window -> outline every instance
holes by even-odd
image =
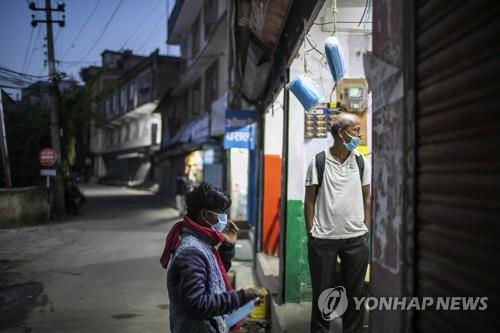
[[[191,114],[194,115],[199,115],[201,111],[201,80],[198,80],[194,85],[192,90],[191,97]]]
[[[115,111],[114,95],[111,95],[107,97],[106,102],[106,113],[107,117],[111,117],[114,115]]]
[[[120,142],[125,142],[127,139],[128,133],[128,127],[126,124],[119,129],[120,133]]]
[[[113,114],[117,114],[119,113],[119,109],[118,105],[119,101],[119,97],[118,93],[114,92],[112,96],[113,96]]]
[[[200,47],[200,26],[199,22],[200,20],[199,15],[198,17],[195,21],[192,26],[191,33],[191,58],[193,58],[198,54]]]
[[[114,131],[113,129],[113,145],[115,145],[119,143],[120,139],[120,131],[119,129],[115,129]]]
[[[108,130],[107,132],[106,130],[106,141],[107,145],[106,146],[108,149],[112,147],[114,143],[114,132],[112,130]]]
[[[130,141],[132,138],[132,124],[130,123],[129,122],[126,126],[126,141]]]
[[[217,22],[217,4],[218,0],[205,0],[204,3],[204,36],[205,40],[207,40],[209,36],[210,33]]]
[[[158,125],[157,123],[153,123],[152,125],[151,123],[151,141],[152,145],[157,145],[159,144],[158,135]]]
[[[112,114],[110,113],[112,112],[111,107],[111,103],[110,96],[108,96],[105,101],[105,113],[106,117],[110,118]]]
[[[206,72],[205,77],[205,110],[210,112],[212,102],[217,99],[218,85],[218,64],[216,60],[209,68]]]
[[[136,92],[135,81],[133,81],[129,83],[128,88],[128,99],[127,103],[128,107],[128,110],[135,108],[135,94]]]
[[[149,72],[145,74],[139,79],[138,86],[138,105],[141,105],[147,102],[151,99],[151,86],[152,76],[151,72]]]
[[[122,88],[120,92],[120,106],[119,110],[121,114],[122,113],[125,112],[126,108],[126,106],[127,92],[125,88]]]

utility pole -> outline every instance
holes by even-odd
[[[63,20],[52,20],[52,11],[57,12],[65,12],[65,4],[58,4],[56,9],[51,8],[51,0],[45,0],[45,8],[37,8],[34,2],[30,2],[29,8],[34,11],[45,11],[46,20],[37,20],[33,13],[31,25],[35,28],[38,23],[46,23],[47,41],[47,61],[51,85],[48,103],[50,114],[50,123],[51,141],[52,147],[58,156],[56,164],[57,174],[55,178],[55,191],[54,195],[55,207],[55,214],[62,217],[65,213],[64,181],[62,171],[60,132],[58,113],[59,92],[57,83],[58,79],[57,72],[55,66],[54,46],[53,37],[52,23],[58,23],[60,27],[64,27],[65,23],[63,14]]]
[[[1,142],[0,143],[2,162],[5,180],[4,180],[6,187],[10,188],[12,187],[10,171],[8,152],[5,127],[4,122],[4,113],[2,96],[3,92],[0,88],[0,138]]]

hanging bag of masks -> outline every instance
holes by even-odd
[[[331,36],[326,39],[325,44],[325,52],[328,64],[334,80],[336,83],[343,79],[345,72],[345,63],[342,48],[338,39],[334,36]]]
[[[320,90],[311,78],[306,75],[301,75],[286,85],[286,88],[290,90],[296,97],[300,102],[306,111],[310,110],[317,106],[324,98]]]

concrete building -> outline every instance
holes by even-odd
[[[93,88],[93,108],[97,117],[92,121],[90,131],[90,149],[93,168],[93,175],[105,182],[116,184],[137,185],[152,177],[152,155],[159,149],[161,142],[161,117],[159,111],[160,101],[168,96],[177,83],[177,78],[179,59],[175,57],[160,56],[158,50],[147,56],[134,55],[131,51],[117,52],[105,50],[102,54],[102,66],[85,68],[82,72],[82,79]]]
[[[222,137],[224,125],[224,114],[227,102],[229,45],[228,40],[228,0],[197,1],[176,1],[169,17],[167,42],[171,44],[180,44],[180,71],[179,80],[171,94],[173,98],[162,100],[163,138],[161,150],[158,154],[159,181],[161,195],[171,198],[175,195],[175,178],[187,166],[189,170],[189,177],[194,185],[207,181],[224,188],[226,181],[224,176],[225,162],[225,155],[222,144]]]

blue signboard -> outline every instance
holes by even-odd
[[[226,110],[225,121],[224,149],[235,148],[240,148],[255,149],[255,130],[256,112],[252,111],[230,110]]]

